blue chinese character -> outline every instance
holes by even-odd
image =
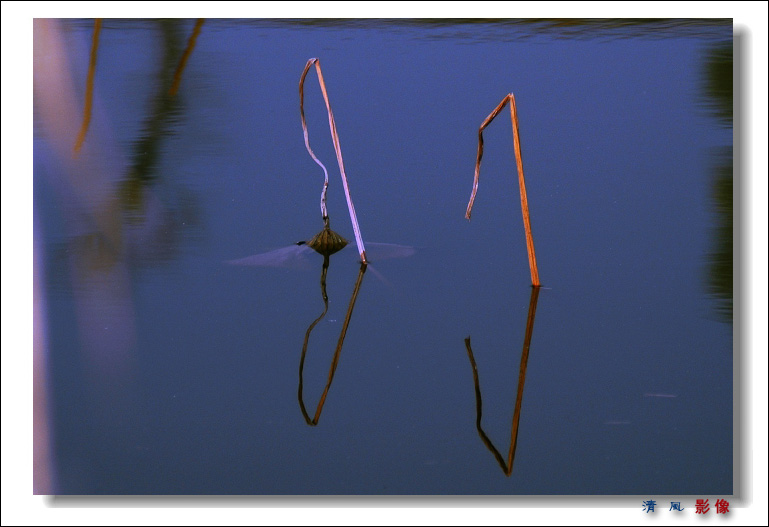
[[[657,503],[653,500],[647,500],[649,501],[644,501],[642,502],[643,506],[643,509],[646,513],[653,512],[656,504]]]
[[[669,510],[672,511],[680,511],[684,510],[681,506],[681,502],[671,502],[671,506]]]

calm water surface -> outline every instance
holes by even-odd
[[[35,27],[35,99],[34,182],[37,318],[36,387],[48,397],[35,438],[49,441],[48,455],[36,468],[58,494],[470,494],[475,495],[664,494],[731,495],[733,488],[732,219],[732,28],[729,22],[573,23],[305,22],[206,20],[179,70],[196,21],[104,21],[99,34],[90,123],[79,155],[72,155],[82,120],[94,28],[92,20],[38,21]],[[415,247],[414,255],[373,260],[361,277],[354,243],[332,257],[323,277],[323,256],[307,250],[300,266],[231,266],[224,262],[291,246],[323,228],[319,205],[323,174],[304,148],[297,86],[306,61],[314,56],[321,60],[363,240]],[[542,289],[532,298],[508,112],[504,111],[484,132],[485,150],[472,222],[464,219],[474,170],[479,124],[510,91],[516,96],[531,218]],[[304,85],[310,145],[330,171],[328,208],[334,230],[354,240],[315,70]],[[325,310],[321,278],[329,306],[303,346],[307,330]],[[340,353],[334,354],[343,328],[347,330]],[[177,73],[177,96],[167,96]]]

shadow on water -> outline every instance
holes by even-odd
[[[188,231],[200,224],[198,200],[189,190],[161,178],[159,169],[168,139],[178,134],[174,125],[180,121],[184,111],[183,97],[179,92],[184,66],[192,51],[203,20],[198,21],[186,47],[182,48],[182,21],[165,20],[156,22],[161,54],[148,110],[137,135],[125,159],[125,166],[117,167],[123,157],[123,151],[102,137],[109,137],[114,132],[100,129],[89,131],[94,91],[94,73],[98,72],[97,61],[101,23],[98,19],[94,25],[82,125],[74,144],[72,159],[58,159],[59,180],[69,179],[69,188],[56,197],[63,205],[72,206],[68,194],[73,190],[78,196],[77,203],[89,202],[91,210],[77,211],[80,217],[69,223],[76,224],[64,249],[70,255],[81,255],[80,261],[89,262],[85,269],[86,275],[95,269],[108,269],[118,261],[125,260],[130,264],[155,264],[174,259],[178,250],[183,229]],[[67,142],[74,131],[61,129],[47,133],[47,142],[56,150],[58,141]],[[42,97],[47,74],[42,74],[38,94]],[[39,96],[35,111],[45,112],[42,100]],[[79,105],[73,101],[72,108],[65,113],[77,114]],[[68,157],[65,151],[54,153],[59,158]],[[83,226],[82,218],[89,216],[88,225]],[[56,190],[61,191],[62,185],[57,182]],[[106,166],[94,166],[103,161]],[[60,100],[60,106],[69,102]]]
[[[709,50],[705,58],[706,78],[705,90],[707,98],[706,104],[710,107],[715,116],[727,126],[731,127],[733,122],[733,71],[734,67],[733,56],[733,42],[731,41],[714,47]]]
[[[182,108],[178,92],[183,69],[195,43],[196,36],[202,22],[198,21],[185,50],[181,48],[180,22],[172,20],[157,21],[162,41],[162,56],[156,79],[156,90],[151,103],[151,110],[143,123],[141,137],[134,143],[129,174],[123,191],[128,203],[133,205],[131,187],[152,182],[156,177],[156,169],[164,140],[172,135],[173,131],[171,127],[181,114]]]
[[[511,437],[507,458],[505,459],[482,428],[482,401],[479,377],[469,335],[465,340],[465,344],[472,369],[475,389],[476,407],[476,427],[483,442],[492,453],[505,474],[509,477],[512,473],[517,443],[524,385],[536,310],[540,287],[533,285],[531,294],[519,371],[517,393],[512,424]]]
[[[143,123],[141,135],[132,148],[131,164],[125,177],[121,182],[118,191],[122,201],[127,221],[134,229],[144,224],[145,228],[138,234],[137,247],[152,246],[163,250],[147,254],[143,251],[133,251],[146,260],[167,260],[172,256],[178,244],[179,226],[197,223],[192,197],[177,189],[176,194],[180,194],[176,209],[168,207],[159,210],[156,195],[150,190],[159,178],[158,166],[160,162],[165,142],[175,134],[174,124],[178,122],[184,109],[179,88],[186,63],[194,48],[195,42],[203,23],[202,19],[197,21],[184,50],[182,50],[181,23],[177,20],[158,21],[163,52],[156,80],[156,91],[152,98],[151,109]],[[146,244],[154,239],[157,243]],[[179,220],[183,216],[185,221]]]
[[[733,223],[734,149],[732,144],[714,149],[712,174],[711,201],[715,216],[712,245],[708,259],[708,291],[717,299],[716,312],[721,319],[731,323],[733,318],[733,262],[734,258],[733,235]],[[733,109],[734,105],[733,92],[733,41],[710,48],[705,58],[705,97],[704,104],[712,115],[725,127],[733,129]]]
[[[708,259],[708,290],[717,299],[716,312],[721,319],[731,323],[733,319],[733,285],[734,281],[733,270],[734,253],[733,240],[733,149],[729,147],[721,147],[714,154],[713,178],[711,200],[716,217],[712,245]]]

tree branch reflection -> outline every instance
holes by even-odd
[[[75,324],[72,342],[57,343],[55,347],[39,339],[35,349],[35,371],[46,373],[48,356],[66,356],[67,346],[77,347],[79,366],[87,395],[83,419],[96,429],[119,436],[130,421],[132,385],[136,381],[137,311],[133,297],[135,291],[131,267],[136,255],[150,255],[153,262],[158,261],[156,254],[173,250],[177,239],[168,237],[180,224],[164,198],[147,189],[159,151],[158,143],[177,109],[159,97],[147,117],[148,125],[138,140],[136,153],[129,157],[115,137],[110,121],[112,106],[99,105],[99,85],[96,67],[102,21],[94,21],[82,113],[78,93],[78,47],[69,41],[66,21],[38,18],[33,23],[33,73],[35,124],[35,180],[50,198],[50,209],[37,219],[38,210],[49,208],[49,203],[35,191],[36,226],[34,259],[36,266],[45,266],[48,258],[52,267],[63,268],[68,277],[63,289],[72,294]],[[58,411],[41,406],[53,381],[38,373],[35,379],[38,401],[34,434],[38,444],[54,445],[51,459],[39,456],[35,470],[35,492],[51,493],[57,486],[54,470],[57,444],[48,426],[56,421]],[[163,86],[169,69],[173,70],[177,49],[176,22],[160,23],[163,37],[163,62],[158,76]],[[51,257],[52,238],[42,234],[49,227],[65,237],[60,258]],[[35,334],[44,337],[55,323],[40,315],[35,318]],[[49,294],[45,279],[35,283],[34,298],[41,306]]]
[[[482,400],[478,372],[471,345],[469,336],[465,339],[465,343],[469,359],[472,367],[476,400],[476,427],[483,442],[492,453],[496,459],[506,476],[511,476],[517,442],[524,384],[537,304],[540,286],[532,287],[524,340],[519,371],[517,395],[514,411],[510,444],[506,461],[484,431],[481,424],[482,418]]]
[[[74,148],[74,154],[77,155],[81,148],[89,127],[92,113],[93,89],[95,70],[102,20],[98,17],[94,22],[94,29],[92,37],[92,42],[89,65],[83,114],[83,119]]]
[[[198,36],[200,32],[205,19],[201,18],[197,20],[192,33],[190,37],[186,48],[180,60],[174,75],[173,83],[168,93],[171,97],[177,94],[181,80],[183,71],[195,45]]]
[[[367,266],[366,262],[361,262],[359,271],[349,303],[330,368],[326,384],[315,411],[314,417],[310,418],[305,406],[303,398],[303,371],[310,335],[315,326],[324,318],[328,310],[328,296],[326,290],[326,278],[329,265],[329,256],[325,254],[321,275],[321,292],[324,304],[324,309],[320,316],[311,323],[305,334],[299,368],[298,398],[301,411],[308,425],[313,426],[317,425],[338,364],[342,348],[354,307]]]

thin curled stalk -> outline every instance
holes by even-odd
[[[303,108],[303,86],[305,78],[311,66],[315,66],[321,90],[327,109],[330,130],[344,189],[357,246],[362,262],[367,263],[365,248],[350,193],[347,177],[345,172],[339,139],[336,127],[320,65],[319,58],[310,58],[307,63],[300,79],[300,111],[306,147],[312,158],[323,168],[325,176],[324,185],[321,196],[321,209],[324,220],[328,215],[326,207],[326,199],[328,183],[328,173],[324,165],[320,162],[312,151],[309,145],[308,133]]]

